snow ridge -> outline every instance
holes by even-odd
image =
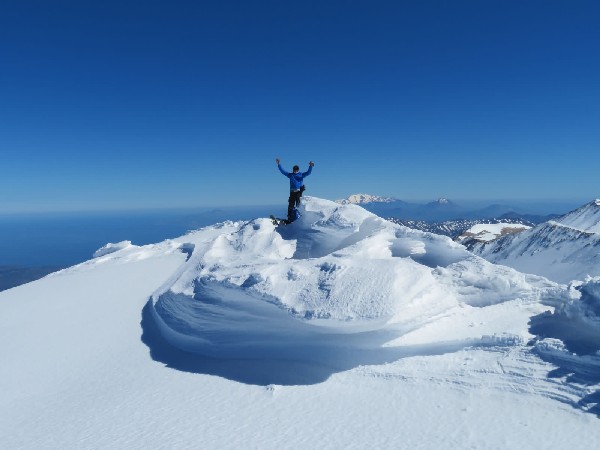
[[[557,219],[556,222],[574,229],[585,232],[594,233],[600,233],[600,200],[597,199]]]
[[[122,241],[118,243],[109,243],[100,248],[94,252],[93,257],[95,258],[99,257],[122,250],[131,246],[132,245],[131,241]]]

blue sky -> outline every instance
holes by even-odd
[[[101,209],[286,203],[287,185],[273,161],[278,155],[287,169],[297,163],[304,169],[310,159],[317,163],[313,175],[307,179],[307,194],[334,199],[360,192],[394,196],[407,200],[428,200],[443,196],[455,199],[590,199],[600,195],[597,186],[600,153],[600,3],[594,1],[193,1],[5,1],[0,6],[0,162],[0,211]]]

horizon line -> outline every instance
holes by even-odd
[[[156,206],[108,206],[96,208],[74,208],[6,210],[0,212],[0,217],[12,217],[22,215],[82,214],[137,213],[160,212],[184,212],[196,210],[227,209],[246,208],[250,209],[272,207],[277,207],[286,202],[253,204],[228,204],[220,205],[216,204],[206,205],[171,206],[166,205]],[[461,202],[470,203],[489,203],[489,206],[499,203],[524,203],[529,204],[542,203],[547,205],[573,203],[583,205],[600,198],[600,197],[576,198],[563,199],[549,198],[527,198],[517,199],[501,198],[479,199],[459,198],[455,199],[443,196],[432,199],[399,198],[374,194],[357,193],[349,195],[372,195],[378,197],[391,198],[398,201],[424,204],[435,202],[440,199],[446,199],[456,204]],[[332,201],[344,200],[349,197],[332,199],[325,199]],[[508,204],[503,206],[517,206]],[[311,196],[319,198],[325,197]]]

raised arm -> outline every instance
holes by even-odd
[[[312,169],[314,166],[314,162],[310,161],[309,163],[309,167],[308,171],[304,172],[302,175],[304,178],[312,173]]]
[[[277,159],[275,160],[277,164],[278,168],[283,175],[287,177],[291,176],[290,175],[290,173],[284,170],[281,165],[280,163],[280,159],[279,158],[275,158]]]

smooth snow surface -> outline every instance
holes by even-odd
[[[427,448],[595,448],[600,442],[599,401],[600,393],[600,278],[566,286],[484,261],[449,239],[389,223],[357,206],[304,197],[299,222],[277,228],[267,219],[217,224],[162,243],[141,247],[127,246],[29,284],[0,293],[0,361],[0,448]]]

